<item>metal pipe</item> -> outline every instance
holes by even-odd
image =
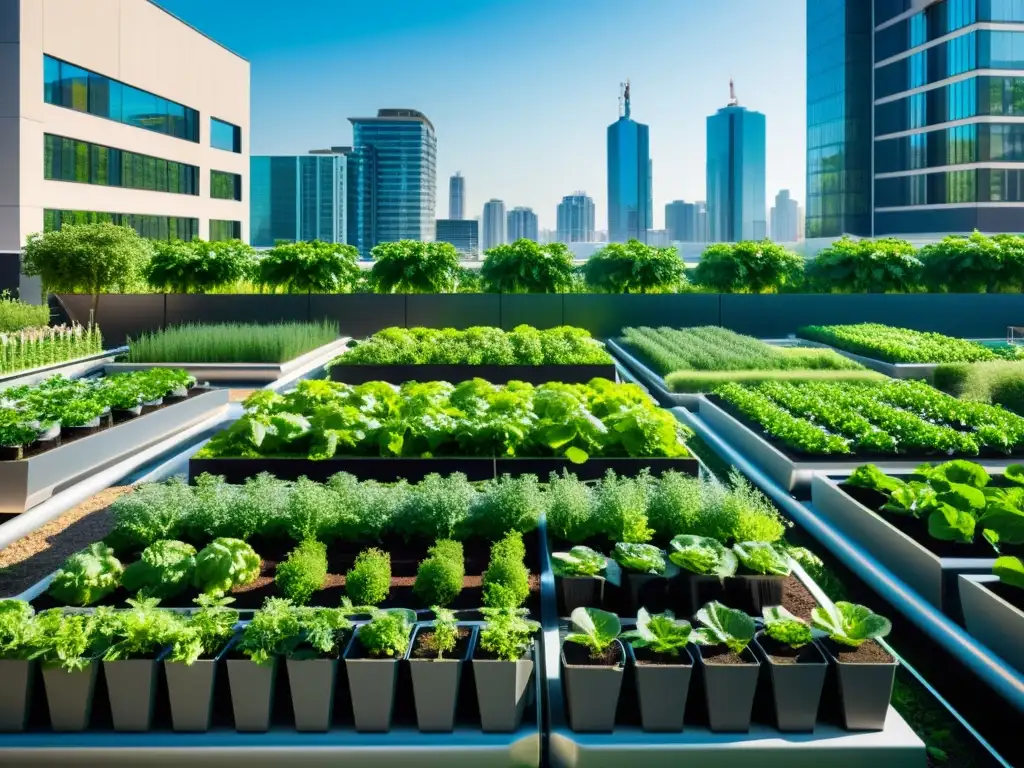
[[[925,632],[949,654],[959,659],[969,670],[1018,711],[1024,713],[1024,676],[1012,669],[924,600],[871,556],[793,498],[750,461],[733,449],[704,424],[699,417],[681,408],[672,408],[672,413],[691,428],[726,461],[734,465],[809,533],[825,546],[869,587],[894,606],[917,627]]]

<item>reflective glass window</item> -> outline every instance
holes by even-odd
[[[210,187],[210,197],[217,199],[236,200],[241,200],[241,175],[214,170],[211,170]]]
[[[212,147],[236,153],[241,153],[241,128],[232,124],[215,118],[211,118],[211,145]]]
[[[237,239],[241,239],[241,222],[237,221],[223,220],[210,220],[209,225],[209,242]]]
[[[178,163],[170,163],[166,160],[68,138],[47,134],[44,138],[44,178],[50,180],[74,181],[83,183],[143,190],[179,192],[185,194],[196,195],[197,167]],[[173,185],[169,177],[173,165],[175,178]]]
[[[122,226],[128,226],[134,229],[143,237],[162,240],[190,240],[199,236],[199,221],[195,218],[173,217],[154,215],[132,214],[71,210],[45,209],[44,214],[44,231],[58,230],[65,224],[81,224],[107,222]]]

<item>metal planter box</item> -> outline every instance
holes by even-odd
[[[1024,674],[1024,612],[990,590],[988,586],[999,581],[998,577],[991,575],[960,575],[958,579],[960,599],[967,632],[1020,672]]]
[[[614,340],[608,340],[606,344],[608,348],[619,361],[625,366],[627,370],[638,378],[642,384],[648,388],[652,397],[663,407],[683,407],[693,412],[697,410],[701,397],[699,393],[677,393],[669,390],[663,377],[652,370]]]
[[[605,364],[583,365],[372,365],[334,365],[330,371],[330,377],[333,381],[356,385],[372,381],[384,381],[397,385],[410,381],[445,381],[454,384],[479,378],[494,384],[506,384],[511,381],[521,381],[536,385],[551,382],[574,383],[586,383],[595,377],[616,381],[616,369],[613,361]]]
[[[957,615],[957,589],[955,581],[959,574],[990,574],[996,558],[964,558],[940,557],[893,525],[883,516],[870,509],[844,491],[835,478],[817,474],[812,480],[811,493],[812,505],[817,514],[863,548],[910,587],[938,609],[954,617]],[[926,525],[921,522],[922,534],[927,535]]]
[[[42,502],[80,479],[112,465],[137,452],[216,414],[228,405],[229,390],[211,390],[65,445],[25,459],[0,462],[0,513],[21,513]]]
[[[282,363],[189,363],[171,362],[149,363],[115,363],[104,366],[107,375],[118,373],[149,370],[155,368],[177,368],[186,370],[202,382],[209,382],[258,385],[271,383],[298,370],[321,358],[332,358],[344,352],[349,338],[342,338],[325,345],[321,346],[303,355]]]
[[[869,369],[877,371],[895,379],[906,380],[931,380],[939,363],[892,363],[856,354],[828,345],[822,345],[853,361],[858,363]]]

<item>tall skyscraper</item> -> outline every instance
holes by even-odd
[[[572,195],[565,196],[557,209],[557,240],[564,243],[581,242],[594,242],[595,210],[593,200],[582,191],[578,191]]]
[[[696,242],[709,242],[709,227],[707,203],[704,201],[697,201],[695,204],[696,209],[695,216],[696,225],[695,230]]]
[[[872,79],[875,73],[872,59],[873,3],[862,0],[814,0],[807,4],[807,205],[806,224],[808,238],[833,238],[845,234],[870,237],[872,230]],[[918,123],[925,112],[925,101],[933,98],[922,93],[914,98],[901,100],[901,108]],[[879,35],[885,39],[909,38],[906,19]],[[897,64],[905,68],[911,60],[905,59]],[[948,88],[937,91],[944,96]],[[905,71],[905,80],[912,77]]]
[[[485,254],[488,249],[507,243],[506,228],[507,224],[505,206],[503,201],[491,198],[484,206],[482,225],[482,250]]]
[[[770,213],[771,231],[771,239],[777,242],[796,242],[798,238],[798,202],[790,198],[790,190],[780,190],[775,199],[775,204]]]
[[[619,119],[608,127],[607,136],[608,191],[608,218],[609,240],[613,242],[624,242],[631,239],[646,241],[645,233],[653,227],[652,184],[652,164],[649,151],[649,127],[631,119],[630,83],[623,85]]]
[[[538,220],[536,215],[530,207],[516,207],[507,213],[507,238],[510,243],[522,238],[538,241]]]
[[[699,242],[697,226],[697,208],[696,204],[686,202],[682,200],[676,200],[665,205],[665,225],[670,242]]]
[[[349,158],[350,209],[353,220],[351,244],[355,245],[363,258],[368,258],[373,247],[379,243],[408,239],[424,241],[431,241],[435,235],[436,179],[436,136],[432,124],[422,112],[409,109],[379,109],[377,117],[348,118],[353,125],[353,151]]]
[[[465,179],[459,171],[450,178],[449,189],[449,220],[459,220],[465,218]]]
[[[279,241],[289,242],[318,240],[335,243],[347,243],[347,202],[346,185],[348,148],[335,147],[329,150],[317,150],[302,156],[252,156],[250,160],[250,243],[255,247],[271,247]]]
[[[435,240],[439,242],[446,242],[452,244],[456,249],[461,257],[471,259],[477,258],[480,252],[479,245],[479,222],[475,220],[457,219],[437,219],[436,224],[436,231]]]
[[[730,104],[707,118],[707,185],[710,240],[714,242],[731,242],[762,239],[767,236],[765,179],[766,149],[766,124],[764,115],[740,106],[733,85],[730,81]]]

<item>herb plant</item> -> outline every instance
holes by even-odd
[[[578,607],[570,615],[573,630],[565,638],[565,642],[569,642],[582,645],[588,649],[592,658],[600,658],[612,645],[618,638],[621,632],[621,624],[618,617],[613,613],[594,608]]]
[[[696,536],[680,535],[671,539],[669,557],[672,563],[689,572],[701,575],[713,575],[723,578],[734,576],[738,566],[738,559],[736,554],[714,539]]]
[[[95,542],[85,549],[70,556],[55,574],[48,589],[49,594],[56,600],[66,605],[83,606],[94,604],[113,592],[119,584],[124,568],[110,547],[100,542]]]
[[[529,572],[523,561],[525,556],[525,548],[520,533],[510,533],[503,539],[492,546],[489,564],[482,577],[484,605],[491,608],[518,608],[527,600],[530,591],[529,582]]]
[[[298,637],[300,630],[298,616],[289,600],[280,598],[268,598],[261,609],[254,612],[251,619],[243,630],[240,638],[235,646],[235,650],[246,656],[257,665],[266,666],[272,664],[275,658],[284,654],[289,640]]]
[[[99,631],[105,636],[108,646],[103,656],[104,661],[115,661],[131,659],[153,659],[175,638],[182,620],[176,612],[159,609],[159,599],[140,597],[136,600],[128,599],[129,609],[113,611],[100,624]]]
[[[314,540],[307,540],[298,545],[277,568],[275,582],[285,596],[299,606],[306,604],[315,592],[320,589],[327,574],[327,550],[325,544]]]
[[[346,575],[346,593],[354,603],[362,605],[376,605],[385,600],[389,594],[391,581],[391,570],[390,555],[376,548],[363,550],[357,557],[352,567]]]
[[[436,653],[438,660],[442,659],[445,653],[449,653],[455,649],[458,643],[459,631],[454,611],[438,606],[433,606],[431,610],[435,613],[435,620],[429,636],[428,648]]]
[[[443,539],[430,548],[428,557],[420,563],[413,589],[418,598],[428,605],[448,606],[457,598],[463,587],[465,572],[462,543]]]
[[[190,586],[193,580],[196,566],[196,551],[194,547],[184,542],[172,540],[161,540],[149,545],[142,553],[140,560],[130,564],[125,568],[122,578],[122,586],[131,593],[143,593],[147,596],[162,599],[174,597]]]
[[[692,639],[700,645],[709,646],[725,645],[728,649],[737,655],[742,654],[753,638],[757,628],[752,618],[742,611],[727,607],[714,600],[697,611],[696,618],[702,626],[693,632]]]
[[[208,659],[216,657],[233,634],[239,618],[238,611],[229,607],[235,600],[229,597],[218,598],[208,595],[200,595],[195,601],[200,608],[184,617],[172,639],[170,653],[167,657],[169,661],[183,663],[190,666],[201,658]]]
[[[414,612],[406,609],[392,609],[379,612],[366,624],[360,626],[357,632],[357,638],[367,655],[373,658],[401,658],[406,652],[409,645],[411,631],[416,619]]]
[[[891,622],[862,605],[841,601],[831,606],[816,606],[812,612],[812,622],[815,627],[828,633],[830,639],[839,644],[852,647],[857,647],[870,640],[885,637],[891,631]]]
[[[237,539],[219,538],[210,543],[196,557],[196,567],[194,581],[194,586],[202,592],[216,596],[221,596],[238,586],[244,586],[259,577],[261,564],[260,558],[246,542]]]
[[[480,632],[479,639],[480,648],[486,652],[493,655],[499,660],[513,662],[522,658],[533,644],[536,632],[540,629],[540,623],[525,618],[528,614],[527,609],[509,608],[489,608],[485,607],[480,609],[486,622]]]
[[[765,634],[775,641],[795,649],[799,649],[811,643],[813,638],[810,626],[804,621],[794,615],[782,606],[763,607],[763,615]]]
[[[11,599],[9,600],[0,600],[0,660],[25,660],[33,653],[33,645],[37,631],[34,609],[25,601]]]
[[[37,633],[33,641],[32,658],[37,659],[46,667],[57,667],[69,672],[82,671],[102,655],[107,644],[104,636],[99,630],[99,623],[113,611],[109,609],[97,609],[97,613],[65,613],[62,609],[54,608],[39,613],[36,618]]]
[[[951,337],[940,334],[893,327],[875,323],[864,324],[802,327],[798,332],[800,336],[867,357],[894,363],[928,363],[979,362],[997,359],[993,352],[980,344]]]
[[[647,649],[656,654],[678,657],[690,640],[692,628],[689,622],[681,619],[676,619],[674,614],[670,610],[660,614],[650,614],[644,607],[638,610],[636,630],[626,632],[621,635],[622,639],[629,641],[634,648]]]

